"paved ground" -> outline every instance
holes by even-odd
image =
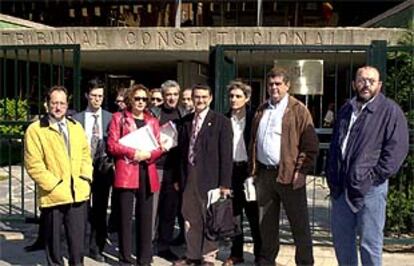
[[[46,265],[45,257],[43,251],[27,253],[23,250],[24,246],[33,242],[37,230],[37,226],[32,224],[15,223],[0,223],[0,266],[7,265]],[[393,253],[383,252],[384,266],[405,266],[414,265],[414,253]],[[324,266],[332,266],[337,265],[332,247],[328,246],[314,246],[315,265]],[[281,248],[277,261],[278,266],[285,265],[295,265],[294,260],[294,246],[285,243]],[[99,263],[89,258],[85,258],[85,266],[108,265],[116,265],[117,263],[115,246],[109,246],[105,254],[107,257],[107,263]],[[253,265],[254,256],[252,254],[252,244],[246,244],[244,248],[245,252],[245,263],[240,265]],[[222,243],[216,266],[221,265],[222,261],[228,256],[230,247],[227,243]],[[153,265],[166,266],[172,263],[155,256]],[[184,248],[180,247],[173,250],[179,255],[183,254]]]
[[[42,251],[30,253],[26,253],[23,249],[24,246],[33,242],[37,233],[37,225],[32,223],[25,223],[18,220],[7,222],[3,219],[0,219],[0,266],[5,265],[46,265],[45,257]],[[325,266],[337,265],[334,254],[331,241],[329,237],[329,201],[326,199],[327,191],[326,185],[321,178],[310,179],[308,186],[308,200],[310,208],[310,215],[312,226],[315,229],[313,237],[315,246],[314,249],[315,265],[327,265]],[[24,213],[32,217],[35,209],[34,198],[34,189],[33,182],[24,173],[23,169],[19,166],[15,166],[11,168],[12,178],[8,180],[9,171],[8,167],[0,168],[0,216],[3,218],[9,218],[20,216]],[[291,245],[292,240],[289,235],[286,218],[283,218],[282,225],[282,232],[283,236],[281,249],[277,261],[278,265],[295,265],[294,260],[294,246]],[[397,248],[398,252],[391,253],[387,252],[383,253],[384,266],[405,266],[414,265],[414,249],[412,248],[403,252],[404,248]],[[109,245],[105,253],[109,263],[98,263],[88,258],[85,259],[85,266],[104,265],[117,265],[117,255],[116,244]],[[230,247],[229,243],[222,243],[220,247],[220,251],[216,265],[221,265],[222,261],[229,255]],[[252,253],[252,245],[248,243],[244,245],[246,263],[241,265],[253,265],[254,257]],[[154,257],[154,265],[171,265],[171,263],[158,257]],[[177,255],[182,255],[184,251],[184,246],[174,249]],[[246,241],[250,243],[251,239],[247,231]],[[12,185],[11,194],[9,192],[9,181]],[[9,206],[10,200],[12,204],[10,209]],[[114,244],[117,239],[113,239]],[[23,174],[24,178],[20,178]]]

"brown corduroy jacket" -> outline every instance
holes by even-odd
[[[319,148],[319,142],[314,127],[311,115],[309,111],[305,105],[293,97],[289,95],[288,105],[283,116],[282,121],[281,150],[281,155],[279,165],[279,169],[277,177],[277,182],[288,184],[292,183],[293,177],[295,171],[305,174],[312,172]],[[252,123],[251,141],[249,146],[250,158],[250,174],[255,177],[257,173],[256,151],[257,133],[258,127],[263,114],[269,103],[267,102],[260,106],[257,110]]]

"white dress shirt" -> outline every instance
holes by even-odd
[[[246,117],[244,116],[240,119],[237,118],[237,116],[233,115],[231,117],[232,128],[233,130],[233,161],[236,162],[244,162],[248,160],[246,147],[244,139],[244,131],[246,124]]]
[[[102,108],[99,108],[96,112],[92,112],[88,107],[85,112],[85,123],[84,127],[87,137],[89,145],[91,145],[91,141],[93,130],[92,131],[93,128],[95,119],[94,114],[97,114],[98,116],[99,135],[99,139],[102,139],[103,137],[102,118]]]
[[[280,160],[281,142],[282,126],[282,122],[283,116],[287,107],[289,95],[287,94],[274,106],[269,99],[268,108],[264,110],[262,118],[261,118],[257,132],[257,160],[261,163],[267,165],[279,165]]]

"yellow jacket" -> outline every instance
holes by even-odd
[[[26,171],[39,187],[39,194],[40,208],[49,207],[88,200],[90,195],[90,186],[92,179],[92,161],[86,135],[80,123],[70,118],[66,118],[70,145],[70,157],[68,155],[63,136],[59,131],[56,125],[50,124],[48,116],[44,116],[40,120],[33,123],[29,126],[25,134],[25,147],[24,156]]]

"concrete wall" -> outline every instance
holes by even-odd
[[[218,44],[241,45],[329,45],[335,44],[344,45],[356,44],[367,45],[373,40],[386,40],[391,44],[396,44],[401,35],[408,30],[404,29],[374,28],[313,28],[251,27],[197,28],[182,28],[178,29],[172,28],[98,28],[79,27],[75,28],[35,29],[22,29],[16,30],[10,29],[0,30],[0,45],[54,44],[80,44],[82,50],[152,50],[175,51],[208,51],[210,47]]]

